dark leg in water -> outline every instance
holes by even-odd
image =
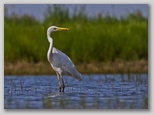
[[[65,86],[63,78],[62,79],[62,88],[61,86],[62,90],[60,91],[64,92]]]
[[[58,81],[59,87],[59,91],[60,93],[62,89],[62,85],[60,81],[60,76],[57,72]]]

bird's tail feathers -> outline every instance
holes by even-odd
[[[75,75],[72,76],[75,78],[79,80],[80,81],[82,81],[82,76],[77,70]]]

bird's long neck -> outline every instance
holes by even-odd
[[[49,31],[47,31],[47,37],[50,44],[49,50],[50,48],[51,52],[53,48],[53,40],[50,36],[51,32]]]
[[[52,53],[53,45],[53,40],[50,36],[51,33],[49,29],[47,32],[47,38],[50,44],[47,55],[48,60],[50,63],[50,58]]]

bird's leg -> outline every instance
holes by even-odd
[[[63,78],[62,79],[62,92],[64,92],[65,86]]]
[[[62,85],[61,84],[60,80],[60,76],[57,72],[58,81],[59,87],[59,92],[61,92]]]

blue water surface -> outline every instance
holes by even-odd
[[[59,91],[58,81],[56,75],[48,76],[4,76],[4,108],[7,109],[64,109],[102,109],[148,109],[148,74],[106,74],[108,75],[102,74],[98,75],[84,75],[81,82],[71,77],[65,76],[64,77],[65,84],[66,88],[64,93],[60,92]]]

